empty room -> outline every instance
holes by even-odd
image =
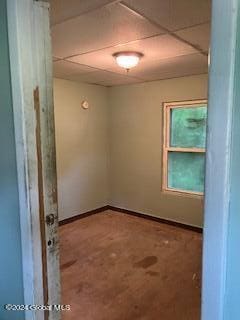
[[[240,200],[239,196],[240,182],[240,121],[240,66],[240,0],[151,0],[45,0],[0,0],[0,85],[1,89],[0,128],[0,210],[1,214],[0,233],[1,256],[0,279],[0,320],[123,320],[172,320],[239,320],[240,270],[239,248],[240,244]]]
[[[58,200],[61,288],[61,303],[72,306],[70,310],[62,311],[62,319],[107,320],[159,320],[199,320],[201,315],[202,236],[205,166],[208,85],[208,57],[210,37],[211,0],[198,1],[176,0],[77,1],[51,0],[50,21],[53,61],[53,78]]]

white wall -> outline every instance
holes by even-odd
[[[181,222],[192,225],[201,226],[203,221],[203,201],[189,196],[179,196],[167,194],[163,194],[161,190],[162,168],[162,103],[169,101],[176,101],[207,98],[207,75],[193,76],[145,83],[127,86],[111,87],[110,92],[110,192],[111,205],[157,216],[164,218]]]
[[[54,79],[54,93],[55,115],[56,139],[57,161],[58,189],[59,215],[60,220],[104,206],[108,203],[108,136],[107,132],[108,128],[108,88],[101,86],[84,84],[58,79]],[[81,106],[81,102],[86,99],[89,101],[90,106],[88,110],[84,110]]]

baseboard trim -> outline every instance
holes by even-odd
[[[75,221],[80,219],[85,218],[92,215],[105,211],[109,209],[109,206],[107,205],[93,210],[87,211],[89,212],[82,213],[72,217],[64,219],[64,220],[59,221],[59,226],[61,226]]]
[[[73,222],[77,220],[82,219],[95,214],[103,212],[107,210],[111,210],[127,214],[141,218],[157,222],[166,224],[184,229],[190,230],[198,233],[202,233],[202,229],[201,227],[193,226],[178,222],[146,214],[130,210],[117,207],[109,205],[108,205],[101,207],[72,217],[59,221],[59,226],[60,226]]]
[[[177,227],[184,229],[190,230],[198,233],[202,233],[202,228],[200,227],[189,225],[182,223],[154,216],[130,210],[112,206],[108,206],[108,210],[111,210],[127,214],[141,218],[154,221],[160,223],[162,223]]]

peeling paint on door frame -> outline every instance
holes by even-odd
[[[60,304],[59,254],[58,237],[57,192],[55,144],[54,118],[52,84],[52,66],[49,18],[49,5],[45,2],[30,0],[11,0],[7,2],[10,58],[15,132],[19,190],[20,213],[22,244],[24,295],[25,304],[35,305],[52,304]],[[51,312],[28,311],[24,314],[26,320],[60,320],[60,312]],[[53,217],[49,221],[48,216]]]
[[[37,157],[38,179],[39,214],[39,219],[40,229],[42,248],[42,273],[43,291],[43,295],[44,305],[48,305],[48,286],[47,263],[46,239],[45,222],[44,196],[43,174],[42,155],[41,129],[40,108],[39,89],[40,88],[36,87],[33,92],[34,100],[34,107],[36,114],[36,139]],[[45,309],[45,319],[47,319],[48,313]]]

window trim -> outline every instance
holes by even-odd
[[[171,102],[163,102],[163,132],[162,163],[162,191],[169,194],[185,196],[191,196],[201,198],[204,196],[204,192],[197,192],[188,190],[180,189],[173,189],[168,187],[168,155],[170,151],[181,152],[202,153],[206,153],[206,148],[192,148],[170,147],[170,132],[171,128],[170,115],[171,110],[178,108],[196,107],[203,104],[207,104],[207,99],[202,99],[200,100],[177,101]]]

